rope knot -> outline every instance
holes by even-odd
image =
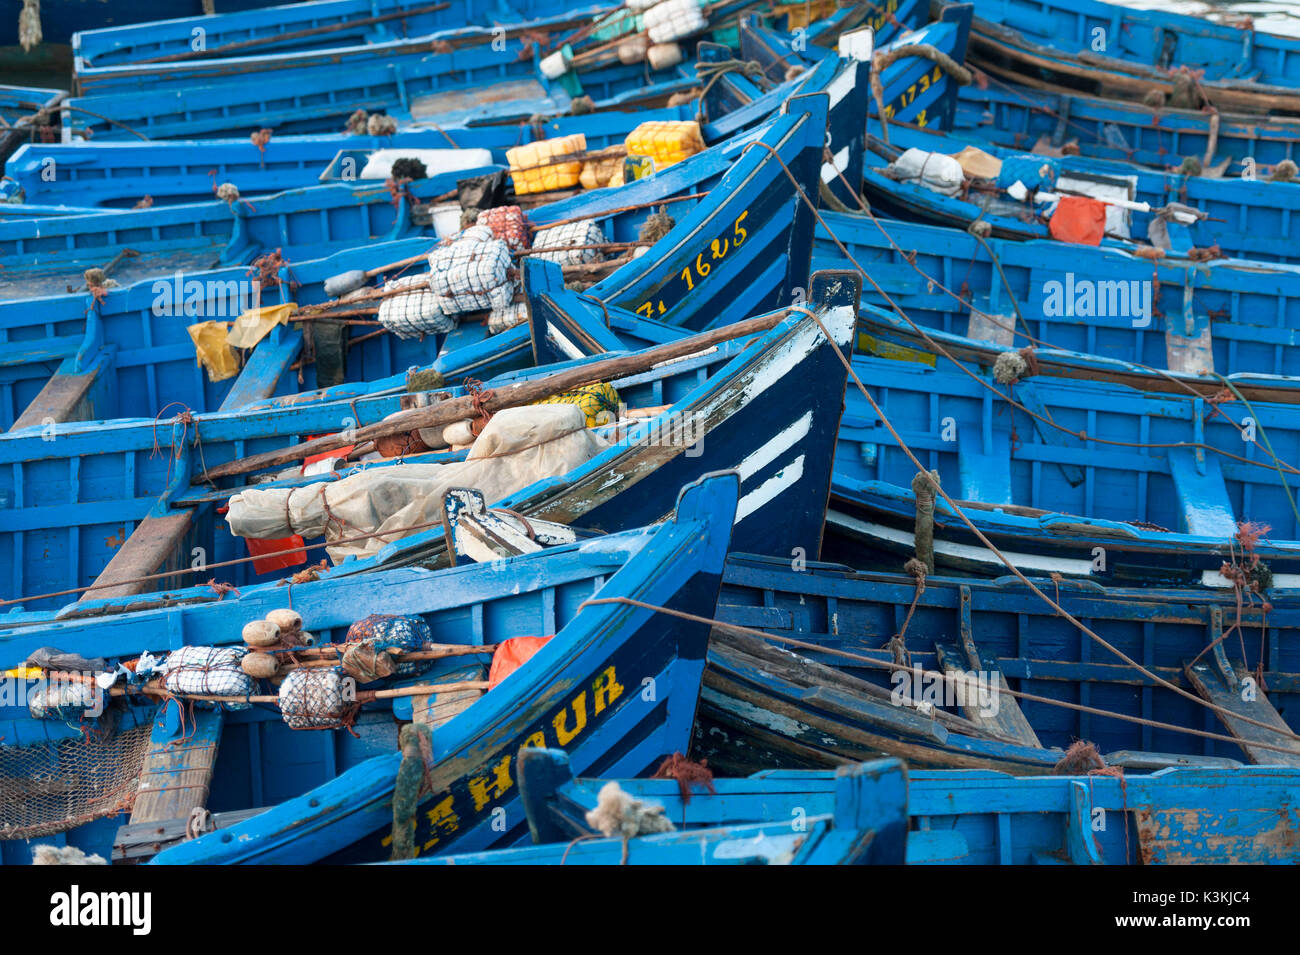
[[[716,794],[713,772],[707,766],[707,759],[697,762],[689,759],[679,752],[675,752],[672,756],[665,758],[650,778],[657,779],[676,779],[684,803],[688,804],[693,795],[691,787],[698,786],[706,788],[710,794]]]

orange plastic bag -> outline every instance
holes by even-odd
[[[506,639],[495,649],[489,673],[489,690],[495,687],[535,654],[552,637],[542,637],[531,636]]]
[[[1049,223],[1049,231],[1052,237],[1060,241],[1098,246],[1105,234],[1106,204],[1086,196],[1061,196]]]

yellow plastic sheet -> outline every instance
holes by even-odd
[[[275,326],[284,324],[297,309],[295,302],[246,310],[236,319],[231,328],[228,337],[229,344],[236,348],[248,349],[257,345]]]
[[[235,376],[239,370],[238,358],[229,344],[226,324],[222,322],[209,321],[189,326],[187,330],[195,346],[197,362],[206,370],[210,381],[218,382]]]

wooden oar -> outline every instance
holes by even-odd
[[[492,414],[506,408],[525,405],[589,385],[642,373],[659,364],[692,355],[719,343],[767,331],[790,315],[785,311],[778,311],[705,332],[629,355],[598,361],[532,381],[524,381],[494,389],[479,405],[476,396],[466,395],[429,406],[405,410],[374,424],[354,430],[346,442],[340,435],[327,435],[284,448],[248,456],[206,470],[194,480],[201,483],[283,464],[365,440],[419,429],[440,427],[480,415],[480,408]]]

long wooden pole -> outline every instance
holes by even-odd
[[[492,413],[511,407],[525,405],[588,385],[643,372],[658,364],[685,357],[722,342],[766,331],[774,327],[790,313],[778,311],[628,355],[593,362],[536,380],[519,382],[494,390],[482,401],[481,408]],[[354,430],[346,440],[340,435],[327,435],[291,446],[234,460],[206,470],[195,481],[200,483],[271,467],[374,438],[421,429],[443,426],[479,415],[474,396],[466,395],[430,406],[408,409],[376,423]]]

